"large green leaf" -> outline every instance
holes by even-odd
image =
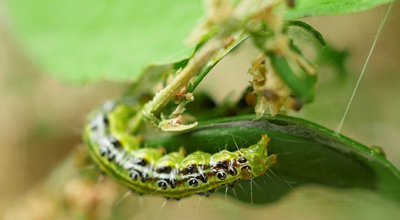
[[[277,163],[267,172],[267,176],[259,177],[254,180],[255,186],[251,187],[254,203],[262,204],[276,201],[295,188],[309,184],[319,184],[339,188],[356,188],[368,190],[400,202],[400,172],[388,161],[384,157],[373,150],[359,143],[328,129],[304,120],[285,116],[266,116],[254,122],[254,115],[231,118],[227,118],[205,123],[192,131],[166,138],[151,140],[146,144],[150,147],[164,146],[172,152],[183,145],[190,152],[199,150],[213,153],[225,148],[232,151],[237,149],[236,143],[239,147],[245,147],[255,143],[260,139],[261,134],[266,134],[272,139],[268,147],[268,152],[277,155]],[[240,188],[236,187],[238,199],[250,202],[250,196],[251,192],[249,182],[242,182],[244,193]],[[229,195],[234,191],[229,190]]]
[[[198,0],[194,1],[174,0],[165,1],[161,0],[149,1],[109,0],[92,0],[80,1],[76,0],[62,1],[40,0],[5,0],[16,37],[24,49],[29,55],[44,72],[65,82],[83,82],[97,80],[104,78],[113,80],[130,81],[134,80],[145,67],[151,64],[173,62],[186,58],[193,52],[193,47],[184,46],[184,40],[203,13],[202,2]],[[287,11],[286,18],[291,19],[307,16],[347,13],[364,10],[393,1],[391,0],[298,0],[295,8]]]
[[[71,82],[83,82],[103,78],[118,80],[132,80],[149,64],[155,62],[167,62],[179,60],[187,57],[193,52],[193,48],[184,45],[184,41],[204,12],[202,1],[168,0],[140,1],[122,0],[88,0],[82,1],[76,0],[53,1],[49,0],[5,0],[18,39],[29,54],[45,72],[64,81]]]
[[[310,16],[329,15],[333,15],[351,13],[357,12],[370,9],[386,3],[392,2],[395,0],[296,0],[294,9],[290,9],[286,12],[285,19],[293,19]]]

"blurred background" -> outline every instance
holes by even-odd
[[[80,134],[86,115],[106,99],[118,98],[126,86],[126,84],[105,81],[80,85],[67,85],[45,75],[26,56],[9,32],[7,19],[1,19],[0,28],[0,190],[0,217],[19,198],[46,177],[52,169],[81,144]],[[397,1],[383,29],[342,129],[343,134],[368,146],[378,145],[383,147],[389,160],[400,169],[400,61],[400,5]],[[336,75],[332,71],[321,69],[317,90],[317,97],[314,103],[307,106],[299,113],[289,114],[305,118],[334,130],[339,124],[370,49],[379,24],[388,6],[384,6],[368,11],[348,15],[308,18],[304,20],[321,32],[328,42],[337,48],[350,51],[347,63],[349,78],[344,81],[338,80]],[[168,203],[163,209],[157,208],[163,205],[164,200],[157,198],[145,198],[142,210],[130,214],[136,219],[155,218],[154,207],[167,219],[177,216],[171,210],[179,212],[179,218],[190,217],[204,218],[203,214],[212,218],[245,218],[251,214],[262,216],[268,213],[268,218],[305,219],[335,218],[345,214],[350,217],[360,213],[368,202],[359,200],[355,197],[346,196],[345,193],[317,187],[306,187],[295,192],[276,204],[265,207],[243,206],[232,199],[217,195],[210,199],[201,199],[193,197],[180,203]],[[254,54],[250,49],[242,48],[237,52],[232,54],[222,61],[205,80],[202,87],[210,90],[217,100],[223,100],[231,91],[241,92],[236,88],[244,88],[250,78],[247,71]],[[395,217],[385,211],[399,208],[394,204],[388,203],[368,194],[369,201],[373,201],[375,207],[382,204],[382,208],[374,210],[377,216]],[[220,90],[221,85],[214,82],[225,82],[223,91]],[[139,204],[137,195],[129,198]],[[313,210],[312,214],[306,210]]]

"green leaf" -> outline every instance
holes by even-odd
[[[139,1],[119,0],[112,1],[104,0],[92,0],[80,1],[76,0],[62,1],[38,0],[5,0],[5,5],[8,10],[15,36],[23,48],[41,69],[46,73],[63,81],[79,83],[103,79],[126,81],[134,81],[141,71],[153,63],[163,64],[172,63],[189,57],[194,50],[194,46],[188,47],[182,43],[203,13],[202,1],[169,0],[171,1],[156,0],[149,2],[143,0]],[[286,19],[293,19],[307,16],[328,15],[348,13],[369,9],[394,0],[298,0],[294,9],[286,11]]]
[[[326,46],[326,42],[321,33],[308,24],[304,22],[300,21],[287,21],[285,24],[289,32],[293,39],[300,38],[307,38],[313,40],[317,42],[322,46]],[[304,36],[309,35],[306,37]],[[297,30],[292,30],[295,29]]]
[[[246,147],[257,142],[262,134],[266,134],[272,139],[268,147],[268,152],[277,155],[277,164],[271,167],[266,176],[255,178],[251,193],[250,183],[244,180],[241,184],[245,191],[236,186],[237,198],[242,201],[251,202],[251,194],[255,203],[260,204],[275,202],[297,187],[312,184],[322,185],[342,189],[364,189],[385,197],[400,202],[400,172],[379,153],[357,142],[323,127],[301,119],[278,115],[274,117],[266,116],[257,121],[253,121],[253,115],[221,119],[205,123],[195,129],[172,137],[153,139],[146,142],[149,147],[163,146],[170,151],[175,151],[183,145],[190,153],[198,150],[213,153],[225,148],[234,152],[239,147]],[[229,194],[233,195],[233,191],[229,189]]]
[[[317,54],[317,60],[316,62],[321,66],[329,66],[337,73],[338,79],[343,80],[348,76],[348,72],[346,64],[347,59],[349,58],[350,52],[347,50],[335,48],[334,46],[330,45],[320,49]]]
[[[289,20],[299,18],[311,16],[328,15],[333,15],[351,13],[367,10],[393,1],[395,0],[296,0],[295,3],[295,7],[286,11],[285,18]]]
[[[185,46],[183,42],[203,14],[202,1],[164,0],[147,1],[113,0],[89,0],[83,1],[75,0],[61,1],[39,0],[5,0],[15,31],[15,35],[29,55],[47,74],[67,82],[81,82],[90,81],[102,78],[127,81],[132,80],[148,65],[155,62],[160,63],[173,62],[186,58],[193,52],[194,48]]]

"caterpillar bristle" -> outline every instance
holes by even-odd
[[[126,132],[127,123],[134,115],[137,108],[131,104],[113,103],[108,102],[102,106],[98,112],[89,119],[84,132],[84,142],[88,148],[89,154],[98,166],[106,173],[116,179],[121,183],[140,195],[159,195],[169,199],[174,199],[178,201],[182,198],[196,194],[207,197],[216,190],[223,187],[232,187],[243,179],[250,180],[265,173],[269,166],[274,162],[276,157],[266,155],[266,148],[269,141],[268,135],[263,135],[259,142],[246,148],[241,148],[234,152],[223,150],[214,154],[197,151],[187,155],[186,151],[183,147],[177,152],[165,152],[165,150],[139,147],[140,138]]]

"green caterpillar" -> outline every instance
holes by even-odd
[[[267,145],[270,139],[266,135],[262,136],[259,142],[247,148],[241,148],[234,152],[223,150],[215,154],[211,154],[199,151],[186,155],[183,148],[178,152],[173,152],[166,154],[164,149],[140,148],[140,138],[126,132],[129,119],[139,110],[140,106],[133,104],[106,102],[98,111],[92,114],[84,128],[83,138],[90,156],[103,171],[134,191],[140,194],[146,194],[159,195],[177,200],[195,194],[207,196],[219,188],[233,185],[243,179],[250,180],[265,173],[270,166],[275,162],[275,157],[267,156]]]

